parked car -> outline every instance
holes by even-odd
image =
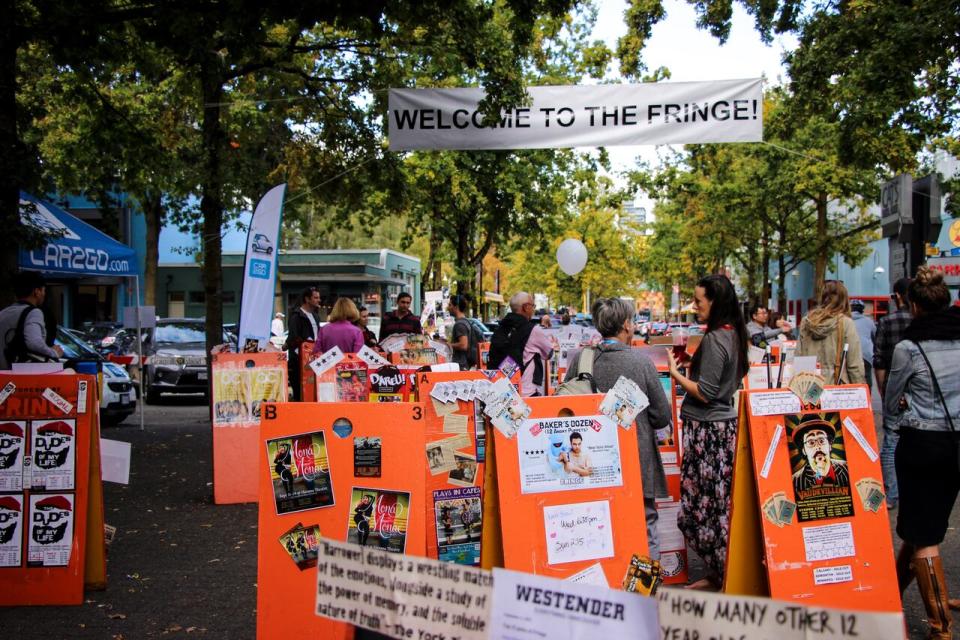
[[[94,348],[79,337],[77,332],[59,326],[55,343],[60,346],[64,353],[64,366],[75,367],[77,362],[98,362],[102,373],[101,398],[100,405],[101,423],[106,426],[115,426],[120,424],[136,410],[136,395],[131,378],[123,367],[105,360]]]
[[[159,320],[155,327],[146,330],[143,340],[144,362],[144,397],[147,404],[157,404],[162,393],[208,393],[207,359],[205,345],[206,322],[201,318],[169,318]],[[223,343],[232,343],[231,335],[224,329]]]

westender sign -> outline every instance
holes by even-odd
[[[502,112],[499,121],[488,121],[477,107],[485,93],[479,88],[449,89],[391,89],[389,95],[389,137],[391,150],[434,149],[478,150],[483,149],[558,148],[589,146],[739,142],[762,141],[762,79],[747,79],[705,82],[655,83],[620,85],[529,87],[531,104]]]

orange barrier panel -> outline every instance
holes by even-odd
[[[293,541],[280,538],[291,532],[299,522],[310,533],[318,525],[320,537],[357,543],[360,533],[365,531],[367,547],[386,548],[414,556],[424,556],[426,535],[422,500],[425,493],[424,405],[420,403],[357,403],[289,403],[265,405],[260,435],[258,545],[257,634],[259,640],[285,640],[292,634],[327,639],[352,637],[353,627],[315,616],[316,571],[310,571],[308,558],[299,567],[284,545]],[[379,456],[372,453],[373,439],[379,439]],[[369,495],[368,505],[362,505],[364,495]]]
[[[287,360],[284,352],[263,352],[246,354],[224,353],[214,354],[212,364],[212,396],[213,471],[214,503],[221,504],[256,502],[258,495],[256,475],[237,472],[256,468],[259,454],[259,430],[261,406],[264,402],[284,402],[287,397]]]
[[[99,435],[99,409],[96,390],[97,376],[76,374],[28,375],[0,373],[0,431],[4,452],[11,462],[0,474],[0,506],[5,529],[15,528],[0,547],[0,605],[65,605],[82,603],[85,577],[94,588],[105,585],[102,488],[100,484]]]
[[[504,563],[505,568],[558,578],[567,578],[579,572],[593,568],[595,577],[602,577],[609,586],[618,586],[626,573],[632,554],[647,554],[647,536],[643,512],[643,493],[635,430],[620,429],[608,421],[605,425],[597,424],[594,418],[600,415],[599,407],[603,395],[557,396],[524,399],[533,411],[520,428],[532,435],[532,440],[520,433],[509,439],[496,430],[495,439]],[[565,470],[553,470],[546,453],[554,444],[552,419],[560,417],[582,418],[581,424],[566,424],[562,436],[570,441],[569,427],[574,426],[584,434],[584,451],[592,451],[588,446],[593,441],[599,444],[590,462],[595,468],[593,478],[615,478],[617,474],[612,436],[619,451],[620,486],[555,490],[548,489],[569,482],[574,486],[583,483]],[[594,527],[588,540],[568,539],[568,534],[583,526]],[[538,465],[548,465],[542,473],[535,470]],[[589,552],[581,556],[581,547],[588,548]],[[605,429],[612,429],[617,433],[608,435]],[[521,492],[526,481],[528,493]],[[587,558],[568,561],[572,557]]]
[[[882,491],[883,487],[869,391],[865,385],[848,385],[840,387],[827,386],[824,394],[835,388],[850,394],[861,394],[863,408],[819,409],[776,411],[791,404],[791,392],[758,390],[742,393],[756,490],[753,503],[744,507],[759,512],[770,598],[852,610],[900,612],[901,608],[888,516]],[[749,535],[735,537],[731,530],[731,558]],[[745,505],[735,504],[735,513]]]

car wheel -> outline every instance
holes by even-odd
[[[160,392],[156,390],[150,386],[147,386],[144,393],[145,395],[145,400],[146,404],[154,405],[159,404],[160,400]]]

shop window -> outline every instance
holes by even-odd
[[[205,304],[205,291],[190,291],[189,294],[189,302],[192,304]]]
[[[182,291],[169,291],[168,294],[167,317],[185,317],[185,293]]]

